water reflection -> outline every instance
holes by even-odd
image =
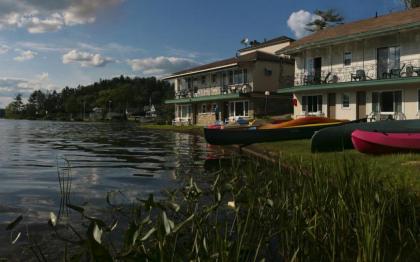
[[[141,130],[129,124],[85,123],[48,122],[34,121],[16,121],[0,120],[0,142],[1,146],[0,157],[0,223],[12,219],[19,213],[24,213],[28,219],[45,218],[47,213],[59,207],[59,190],[57,173],[65,164],[63,158],[69,161],[72,172],[72,200],[76,203],[88,202],[93,205],[102,205],[107,191],[122,190],[129,196],[144,196],[150,193],[157,193],[164,189],[176,186],[180,181],[179,177],[188,175],[201,173],[206,159],[213,158],[225,153],[219,147],[208,147],[201,137],[186,134]]]

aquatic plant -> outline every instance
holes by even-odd
[[[163,200],[158,200],[153,196],[123,205],[114,201],[122,192],[108,193],[109,217],[93,217],[86,208],[69,202],[66,206],[82,216],[83,226],[71,226],[65,221],[66,234],[60,229],[61,221],[54,216],[50,217],[50,224],[58,239],[64,243],[62,251],[66,260],[90,259],[97,261],[187,261],[264,261],[376,261],[415,260],[420,257],[419,199],[417,195],[402,183],[394,184],[382,176],[377,175],[374,167],[345,155],[340,159],[330,163],[313,162],[309,170],[297,160],[289,162],[293,169],[284,170],[281,163],[275,164],[262,161],[233,160],[230,166],[226,168],[226,163],[204,179],[189,178],[181,188],[168,192]]]

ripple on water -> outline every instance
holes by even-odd
[[[150,193],[158,193],[166,188],[176,186],[179,182],[178,178],[184,174],[196,174],[202,172],[203,163],[207,156],[219,153],[217,148],[207,146],[201,137],[185,134],[142,130],[129,124],[87,123],[0,120],[0,142],[2,146],[0,157],[0,223],[7,221],[14,215],[25,213],[28,220],[43,217],[47,219],[46,214],[57,209],[59,204],[59,188],[57,174],[67,166],[66,159],[71,167],[72,183],[72,200],[76,202],[103,203],[107,192],[114,190],[123,190],[130,197],[144,196]]]

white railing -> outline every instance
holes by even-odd
[[[398,66],[392,64],[379,66],[375,63],[366,63],[365,65],[349,66],[340,66],[340,69],[335,66],[331,68],[324,66],[322,70],[316,76],[314,72],[308,73],[303,70],[299,70],[295,73],[294,86],[314,85],[321,84],[341,83],[345,82],[362,81],[396,78],[403,78],[420,76],[420,59],[415,60],[401,60]]]

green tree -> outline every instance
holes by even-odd
[[[408,9],[420,7],[420,0],[401,0],[405,6],[407,10]]]
[[[22,100],[22,96],[21,94],[17,94],[13,102],[12,102],[7,106],[5,110],[5,114],[6,118],[23,118],[24,114],[24,110],[25,108]]]
[[[319,16],[319,18],[314,20],[314,21],[307,24],[306,30],[313,32],[321,31],[322,30],[328,27],[332,27],[338,24],[342,24],[344,20],[344,17],[340,15],[337,11],[333,9],[329,9],[324,11],[320,10],[317,9],[314,13],[318,16]]]

